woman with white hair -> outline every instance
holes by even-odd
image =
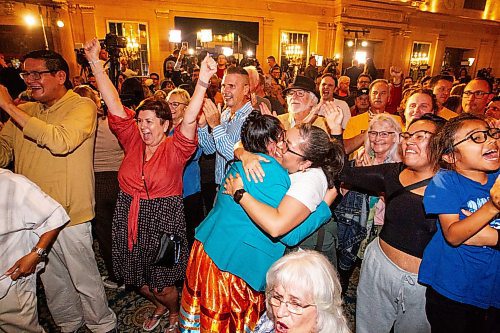
[[[284,332],[291,333],[298,332],[325,333],[329,332],[344,333],[350,332],[342,310],[341,292],[340,285],[336,272],[327,258],[318,252],[310,250],[306,251],[299,251],[290,253],[277,261],[271,266],[266,275],[266,303],[267,311],[260,320],[253,333],[265,333]]]
[[[367,194],[358,192],[349,187],[350,192],[344,193],[344,197],[335,210],[335,215],[338,225],[338,268],[343,294],[347,292],[350,278],[355,267],[355,263],[363,259],[365,249],[367,244],[377,237],[382,227],[384,219],[385,205],[384,198],[376,193]],[[385,114],[378,114],[370,121],[365,141],[364,147],[359,149],[355,161],[356,166],[366,166],[401,162],[399,139],[402,130],[401,125],[390,116]]]

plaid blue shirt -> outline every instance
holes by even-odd
[[[233,118],[231,119],[231,113],[229,109],[224,110],[221,115],[221,124],[213,128],[212,133],[208,133],[208,126],[198,129],[199,144],[205,154],[211,154],[216,153],[215,183],[219,185],[224,178],[226,170],[225,169],[227,162],[234,159],[234,144],[240,141],[241,133],[241,128],[243,123],[246,119],[253,109],[251,103],[247,102],[243,107],[237,110]]]

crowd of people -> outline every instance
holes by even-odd
[[[117,317],[108,304],[104,288],[132,288],[155,306],[144,319],[141,329],[152,332],[164,321],[166,332],[352,332],[342,306],[355,267],[361,267],[356,296],[355,332],[497,332],[500,325],[500,258],[499,245],[500,223],[500,98],[497,82],[487,70],[473,78],[463,71],[456,77],[449,71],[415,80],[393,65],[386,81],[371,59],[338,72],[334,61],[319,67],[313,55],[302,72],[283,71],[274,56],[267,57],[267,73],[255,62],[251,64],[204,53],[199,60],[187,59],[185,46],[165,60],[162,73],[141,77],[122,58],[116,86],[110,79],[106,53],[95,38],[85,43],[84,50],[91,73],[70,78],[68,62],[55,51],[41,50],[25,54],[15,87],[0,85],[0,248],[4,254],[0,267],[0,332],[45,332],[37,320],[36,275],[40,276],[54,323],[64,332],[74,332],[84,326],[96,333],[119,332]],[[93,248],[95,236],[107,273],[99,272]]]

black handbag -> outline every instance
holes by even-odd
[[[181,253],[181,248],[182,240],[179,236],[169,233],[163,233],[160,238],[160,242],[158,248],[156,257],[153,263],[154,266],[171,267],[179,262]]]

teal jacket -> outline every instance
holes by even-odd
[[[255,290],[262,292],[265,288],[265,279],[266,273],[270,266],[283,255],[286,247],[296,245],[330,219],[331,213],[327,204],[323,201],[305,221],[285,235],[279,238],[273,238],[260,229],[249,217],[238,203],[237,205],[231,196],[223,193],[224,180],[221,185],[214,208],[196,230],[196,239],[203,243],[205,251],[220,270],[228,272],[241,278]],[[277,207],[290,186],[290,179],[286,170],[282,168],[276,160],[269,156],[263,155],[271,162],[262,164],[265,174],[264,181],[260,183],[249,182],[243,175],[244,189],[256,199],[273,207]],[[234,162],[225,177],[230,173],[244,175],[241,162]]]

